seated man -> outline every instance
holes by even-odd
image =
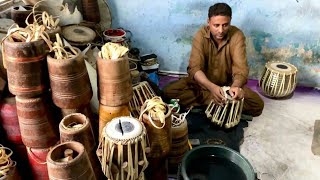
[[[209,8],[208,15],[208,25],[200,28],[193,38],[192,47],[188,68],[188,76],[170,84],[164,88],[164,95],[168,98],[173,99],[175,98],[180,99],[179,104],[185,107],[191,106],[208,105],[212,99],[215,104],[223,105],[225,100],[224,93],[221,86],[230,86],[229,94],[236,100],[244,98],[243,114],[254,116],[259,116],[263,111],[264,103],[260,96],[246,86],[249,70],[246,57],[246,51],[245,36],[241,30],[234,26],[230,25],[232,15],[232,11],[230,6],[224,3],[217,3]]]

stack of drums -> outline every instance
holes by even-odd
[[[164,105],[166,109],[164,122],[161,122],[159,118],[155,117],[150,117],[147,113],[143,113],[148,104],[144,103],[141,108],[141,114],[139,118],[144,124],[147,130],[148,144],[147,144],[150,149],[150,153],[146,154],[149,162],[149,165],[147,171],[150,179],[168,179],[168,175],[167,158],[169,154],[171,148],[172,140],[172,133],[171,129],[172,119],[171,109],[168,105]]]
[[[173,114],[172,127],[172,144],[168,157],[168,169],[176,171],[178,169],[178,165],[181,163],[184,156],[187,151],[188,153],[189,148],[188,141],[188,131],[187,120],[178,114]]]
[[[113,119],[107,123],[103,130],[100,143],[96,153],[101,163],[102,168],[103,172],[108,179],[144,179],[144,172],[148,165],[148,161],[146,155],[146,130],[143,124],[138,120],[134,118],[126,116],[128,117],[118,117]]]
[[[97,177],[98,179],[99,175],[102,175],[101,169],[98,165],[98,160],[96,156],[95,149],[96,151],[96,143],[90,121],[86,116],[80,113],[73,113],[64,117],[61,121],[59,125],[60,138],[60,142],[62,143],[70,141],[76,141],[82,143],[88,155],[89,159]]]
[[[297,76],[297,68],[293,65],[289,63],[285,62],[277,62],[271,61],[267,63],[266,62],[265,68],[263,72],[263,74],[259,82],[259,86],[260,86],[264,94],[269,97],[279,98],[288,96],[293,93],[296,87],[297,83],[296,74]]]
[[[45,99],[46,93],[48,90],[48,77],[46,60],[47,52],[44,40],[40,40],[28,42],[17,42],[11,41],[7,38],[5,38],[3,46],[4,66],[7,70],[8,82],[9,91],[14,95],[15,95],[17,111],[22,142],[26,146],[29,161],[33,175],[33,179],[48,179],[48,176],[45,158],[51,146],[55,144],[58,140],[57,135],[54,131],[51,120],[48,115],[50,110],[46,105]]]
[[[99,137],[101,137],[102,130],[107,123],[116,117],[125,116],[129,116],[130,112],[128,106],[129,101],[132,99],[132,94],[133,94],[131,81],[130,74],[128,57],[126,56],[120,58],[115,60],[103,59],[99,56],[97,56],[97,65],[98,87],[99,111]]]

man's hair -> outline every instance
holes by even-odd
[[[219,16],[217,15],[225,16],[229,16],[231,19],[232,15],[232,11],[231,8],[228,4],[224,3],[217,3],[211,6],[210,7],[208,13],[208,18],[211,18],[213,16]]]

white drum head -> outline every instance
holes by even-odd
[[[134,118],[130,117],[119,117],[112,119],[106,126],[105,131],[106,135],[110,137],[110,138],[124,140],[135,138],[141,135],[142,133],[143,128],[141,122]]]
[[[292,74],[297,72],[297,68],[293,65],[289,63],[285,62],[268,62],[265,66],[271,70],[281,73],[286,74]]]

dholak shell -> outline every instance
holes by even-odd
[[[6,97],[8,98],[4,98],[0,104],[0,121],[3,128],[7,136],[8,141],[15,144],[23,144],[22,142],[21,135],[18,118],[16,105],[15,98],[16,97]]]
[[[114,118],[124,116],[129,116],[130,114],[130,112],[128,106],[126,105],[115,107],[107,106],[100,104],[99,107],[99,139],[100,139],[102,131],[106,124],[112,120]]]
[[[89,104],[93,94],[89,77],[84,60],[84,58],[81,54],[80,50],[77,48],[75,48],[78,54],[75,58],[65,59],[55,59],[50,56],[52,55],[47,55],[48,67],[49,75],[52,92],[52,97],[53,101],[58,107],[66,109],[70,109],[77,108],[82,105]]]
[[[3,48],[4,58],[5,65],[7,69],[8,82],[9,90],[12,94],[19,96],[30,97],[34,97],[43,93],[48,82],[47,72],[46,57],[46,46],[45,41],[41,40],[29,42],[12,42],[7,39],[4,40]]]
[[[47,157],[47,163],[49,178],[52,179],[61,179],[59,180],[66,179],[92,180],[95,180],[96,178],[94,173],[86,151],[84,147],[81,143],[73,141],[69,141],[58,145],[52,148],[48,154]],[[70,160],[66,162],[60,162],[62,161],[60,160],[64,158],[64,152],[67,148],[72,150],[74,155],[72,160]]]
[[[59,125],[60,136],[60,140],[63,144],[63,142],[71,141],[75,141],[79,142],[83,144],[87,152],[90,153],[95,147],[96,146],[94,137],[91,125],[89,119],[84,115],[80,113],[74,113],[64,117],[61,121]],[[76,127],[71,125],[80,125],[80,127]]]
[[[132,85],[130,76],[129,63],[127,56],[120,58],[117,60],[111,60],[103,59],[97,56],[97,65],[98,87],[98,95],[100,103],[107,106],[118,106],[127,104],[132,98],[133,94]]]
[[[16,101],[17,111],[23,144],[24,143],[26,146],[34,148],[45,148],[49,147],[53,145],[57,142],[57,137],[54,132],[51,119],[49,119],[47,111],[48,111],[47,107],[46,107],[44,102],[44,98],[41,97],[37,98],[29,98],[27,99],[16,96]]]
[[[146,155],[149,158],[160,158],[167,157],[171,148],[172,142],[172,132],[171,127],[172,121],[171,110],[167,105],[167,112],[165,115],[165,124],[163,128],[162,129],[158,129],[154,127],[151,123],[148,118],[148,116],[146,113],[142,115],[142,120],[147,130],[147,134],[149,141],[150,144],[146,144],[151,147],[150,148],[150,153]],[[153,120],[156,126],[160,127],[163,125],[158,118],[153,118]],[[141,113],[145,108],[145,103],[141,108]]]
[[[33,179],[36,180],[47,180],[49,179],[47,167],[46,160],[47,155],[50,149],[50,148],[37,149],[35,148],[26,147],[27,149],[28,158],[30,166],[32,171]]]
[[[270,97],[284,97],[289,95],[293,92],[296,87],[297,81],[296,77],[297,69],[295,66],[289,63],[285,62],[275,62],[271,61],[267,63],[266,63],[264,71],[262,76],[259,82],[259,85],[263,91],[265,95],[269,96]]]

